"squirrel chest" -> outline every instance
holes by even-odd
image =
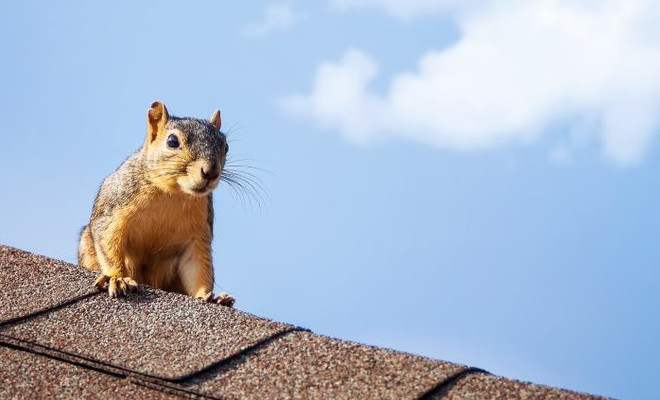
[[[138,264],[147,264],[162,261],[179,256],[193,240],[193,238],[207,238],[210,234],[210,229],[208,225],[209,203],[210,199],[206,197],[194,197],[178,194],[156,193],[152,192],[135,202],[133,207],[127,211],[125,224],[125,243],[127,256],[133,258]]]

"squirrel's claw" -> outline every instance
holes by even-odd
[[[129,277],[113,277],[102,275],[95,281],[95,286],[100,290],[107,290],[110,297],[113,298],[124,296],[128,293],[136,291],[138,287],[138,285],[136,281]]]
[[[123,295],[122,290],[120,284],[123,281],[119,281],[115,278],[111,278],[108,285],[108,293],[111,298],[116,298]]]
[[[124,277],[123,280],[127,286],[128,293],[137,291],[138,287],[138,283],[136,281],[129,277]]]
[[[221,293],[217,298],[212,291],[203,295],[199,295],[196,297],[208,303],[213,303],[218,304],[229,307],[233,307],[235,302],[235,298],[226,293]]]
[[[214,302],[221,305],[229,307],[233,307],[233,306],[235,302],[235,298],[227,293],[223,292],[218,297],[214,299]]]
[[[102,291],[106,290],[105,286],[106,284],[110,279],[110,277],[105,275],[101,275],[95,282],[94,285],[96,288]]]

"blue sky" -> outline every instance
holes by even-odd
[[[235,162],[252,165],[267,192],[260,203],[245,204],[225,186],[217,191],[214,255],[218,287],[236,294],[241,310],[306,327],[319,333],[478,366],[500,375],[626,399],[660,398],[655,374],[660,358],[660,277],[657,266],[660,231],[660,164],[657,141],[660,94],[660,31],[655,24],[660,8],[649,1],[571,1],[557,0],[486,2],[439,0],[330,0],[326,1],[232,2],[228,1],[160,2],[157,6],[126,1],[98,4],[5,1],[0,4],[0,109],[3,150],[0,156],[0,243],[74,262],[77,232],[86,223],[98,184],[144,141],[146,109],[153,100],[164,100],[172,114],[207,118],[220,107]]]

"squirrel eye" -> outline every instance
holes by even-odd
[[[170,134],[167,139],[166,142],[167,147],[171,149],[175,149],[179,148],[180,144],[179,145],[179,140],[176,135],[172,134]]]
[[[229,150],[229,144],[227,143],[225,143],[225,154],[227,154]]]

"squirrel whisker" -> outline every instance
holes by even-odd
[[[261,210],[265,205],[265,198],[269,198],[268,192],[264,187],[260,180],[256,175],[242,171],[234,171],[226,169],[222,172],[220,181],[226,183],[238,197],[244,207],[248,204],[252,206],[255,202]]]

